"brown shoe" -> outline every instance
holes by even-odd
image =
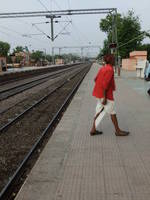
[[[92,136],[96,135],[100,135],[104,133],[101,131],[97,131],[97,130],[93,132],[90,132],[91,137]]]
[[[116,137],[117,136],[127,136],[131,133],[130,132],[122,131],[117,132],[119,133],[115,132]]]

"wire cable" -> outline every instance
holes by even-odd
[[[64,26],[62,30],[55,36],[55,40],[65,29],[66,31],[66,27],[71,23],[69,22],[65,25],[67,26]]]
[[[32,25],[40,32],[48,38],[50,39],[50,36],[49,36],[42,30],[35,24]]]
[[[116,48],[120,49],[119,48],[124,46],[139,38],[143,36],[144,36],[144,35],[149,37],[147,34],[149,33],[146,33],[150,31],[148,30],[147,32],[143,31],[143,33],[142,33],[136,37],[123,44],[120,45]]]
[[[68,0],[68,5],[69,11],[71,8],[70,0]]]
[[[0,27],[1,27],[9,31],[11,31],[11,34],[2,31],[1,32],[5,33],[5,34],[7,34],[8,36],[15,37],[17,39],[19,38],[15,36],[12,36],[12,32],[18,35],[18,36],[20,36],[20,37],[25,37],[23,36],[24,34],[20,33],[21,32],[16,31],[7,27],[6,26],[0,25]],[[39,41],[39,39],[36,38],[30,37],[30,39],[38,41],[39,43],[43,43],[43,40],[41,40]],[[45,43],[48,43],[44,41]],[[42,41],[40,42],[40,41]]]
[[[1,33],[7,35],[8,36],[12,36],[8,33],[0,30]]]
[[[62,10],[62,9],[58,4],[56,0],[51,0],[54,2],[58,9]],[[64,16],[69,20],[71,19],[67,16]]]
[[[41,0],[37,0],[45,9],[46,11],[50,11],[49,10]]]
[[[61,10],[61,8],[56,1],[57,0],[52,0],[58,8],[59,9]],[[79,34],[79,32],[81,31],[77,30],[77,28],[73,22],[71,23],[74,28],[75,28],[77,33]],[[71,7],[70,3],[70,0],[66,0],[68,1],[69,11]],[[71,18],[71,21],[73,21],[71,17],[70,15],[70,19],[68,16],[66,16],[69,21]],[[84,35],[84,37],[82,33],[82,35],[84,39],[85,37],[88,41],[90,40],[86,38],[88,37]],[[79,39],[80,40],[81,40],[80,36]],[[81,36],[81,33],[80,34]],[[86,41],[86,43],[87,43],[87,42]]]

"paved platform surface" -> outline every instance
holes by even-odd
[[[93,87],[93,80],[99,67],[93,66],[89,72],[59,124],[55,130],[54,134],[41,155],[16,198],[16,200],[150,200],[150,97],[142,94],[135,90],[132,84],[128,84],[128,78],[124,77],[116,78],[117,89],[115,98],[118,116],[121,127],[130,131],[132,133],[127,137],[116,137],[109,116],[105,117],[102,124],[103,135],[91,136],[89,134],[95,111],[96,101],[91,95]]]

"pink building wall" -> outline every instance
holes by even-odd
[[[130,71],[136,71],[136,65],[138,60],[147,60],[147,51],[134,51],[130,53],[130,58],[128,59],[122,59],[122,69]]]
[[[136,63],[137,63],[136,59],[132,58],[133,59],[130,58],[128,59],[122,59],[122,68],[125,70],[131,71],[135,71],[136,69]]]
[[[147,59],[147,51],[134,51],[130,53],[130,58],[134,58],[143,60]]]

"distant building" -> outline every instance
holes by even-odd
[[[29,66],[30,64],[30,56],[29,52],[18,52],[20,53],[15,53],[16,60],[17,58],[21,58],[20,65],[23,66]]]
[[[64,64],[64,59],[55,59],[55,64],[57,65]]]
[[[147,51],[134,51],[130,53],[130,58],[126,59],[122,59],[122,69],[124,69],[130,71],[136,71],[137,64],[140,60],[141,61],[147,60]]]

